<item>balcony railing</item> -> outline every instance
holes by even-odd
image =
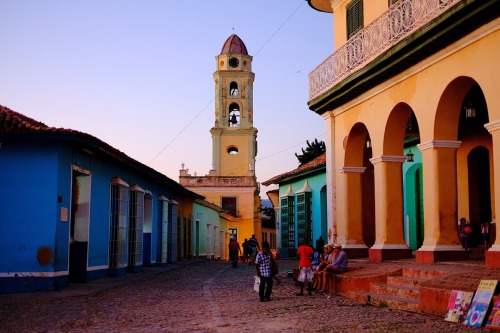
[[[400,0],[389,8],[383,15],[366,27],[358,32],[348,40],[346,44],[341,47],[326,59],[309,74],[309,100],[316,98],[328,89],[334,86],[346,77],[360,69],[412,33],[425,25],[461,1],[462,0]]]

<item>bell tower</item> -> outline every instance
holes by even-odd
[[[257,130],[253,125],[253,88],[254,74],[251,69],[252,57],[248,54],[246,46],[238,36],[233,34],[225,42],[220,53],[216,58],[216,70],[213,74],[215,85],[215,124],[210,130],[212,141],[212,167],[208,174],[201,176],[196,175],[192,176],[183,164],[180,172],[179,183],[188,189],[205,197],[206,202],[217,204],[226,213],[225,218],[228,222],[226,227],[219,230],[227,236],[218,234],[219,240],[230,235],[238,236],[238,242],[254,234],[262,238],[261,213],[261,203],[259,195],[259,186],[255,172],[255,159],[257,152]]]
[[[216,58],[216,70],[213,75],[215,83],[215,126],[210,130],[213,144],[212,151],[213,170],[217,176],[255,176],[255,159],[257,152],[257,129],[253,127],[253,88],[254,74],[251,67],[252,57],[248,54],[245,44],[236,34],[232,34],[225,42],[220,53]]]

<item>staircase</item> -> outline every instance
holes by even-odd
[[[420,297],[419,287],[422,282],[448,274],[448,272],[421,269],[403,268],[400,275],[388,276],[386,283],[370,283],[370,292],[357,292],[355,297],[359,302],[382,307],[387,307],[405,310],[419,311],[420,306],[419,295]]]

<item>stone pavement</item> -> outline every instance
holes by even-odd
[[[358,303],[353,300],[333,294],[319,293],[309,296],[295,296],[298,288],[288,274],[297,264],[297,260],[278,260],[283,283],[274,287],[271,302],[261,303],[252,288],[255,267],[240,263],[235,270],[226,262],[187,260],[163,267],[145,268],[144,272],[129,274],[122,278],[111,278],[80,285],[74,283],[62,291],[0,296],[0,332],[242,332],[393,332],[472,332],[478,329],[443,321],[444,316],[432,316],[386,308],[381,308]],[[360,276],[406,265],[415,265],[410,260],[386,262],[379,264],[353,260],[351,265],[363,267],[349,273]],[[478,264],[464,262],[463,269],[448,264],[450,270],[463,274],[481,269]]]
[[[74,297],[90,295],[95,293],[102,292],[108,289],[134,282],[139,282],[147,279],[155,275],[170,271],[177,270],[200,261],[201,260],[183,260],[168,265],[151,267],[143,267],[143,272],[131,273],[127,273],[125,276],[116,278],[114,277],[108,277],[91,281],[87,283],[70,283],[68,287],[57,291],[12,294],[8,295],[0,295],[0,304],[5,303],[21,303],[28,300],[51,300],[69,297]]]

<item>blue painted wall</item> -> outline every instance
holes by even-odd
[[[91,188],[90,195],[90,221],[88,234],[87,280],[108,276],[108,267],[110,224],[110,200],[111,180],[117,176],[130,185],[137,183],[142,189],[152,192],[152,239],[151,256],[156,256],[157,244],[158,196],[162,194],[167,197],[179,196],[175,189],[158,180],[115,160],[85,153],[81,148],[72,146],[65,141],[17,140],[2,139],[0,151],[0,249],[0,294],[46,290],[52,290],[65,287],[68,282],[71,209],[71,197],[72,165],[76,166],[90,173]],[[37,258],[37,251],[43,247],[51,249],[54,257],[47,265],[42,265]],[[62,221],[61,208],[67,208],[67,221]]]

